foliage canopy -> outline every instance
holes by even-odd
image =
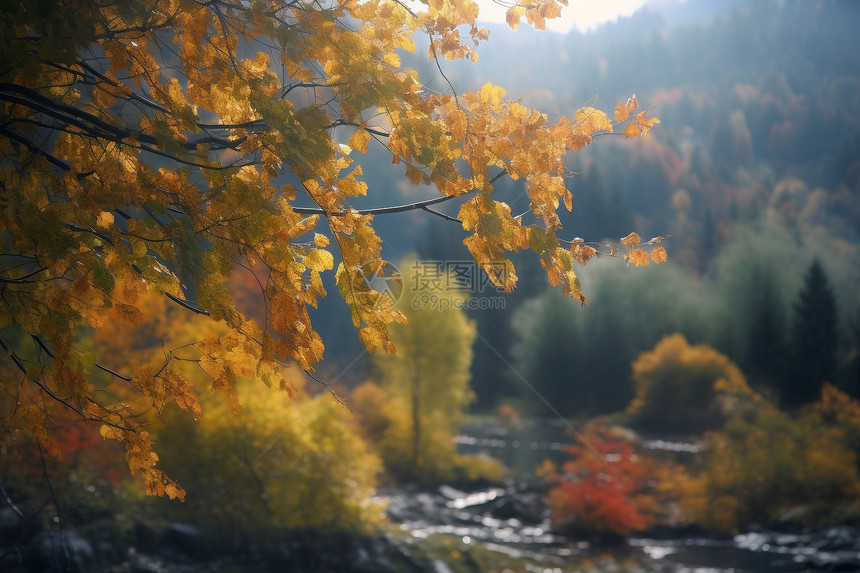
[[[4,423],[27,429],[40,440],[53,407],[102,424],[101,435],[124,442],[131,471],[145,480],[149,494],[183,497],[183,490],[157,468],[150,435],[142,429],[137,409],[116,398],[115,385],[125,385],[158,409],[173,401],[196,416],[203,415],[193,383],[176,368],[177,348],[167,348],[154,364],[104,364],[79,349],[79,334],[118,321],[140,321],[139,296],[146,291],[165,295],[181,306],[219,322],[227,334],[186,342],[202,355],[196,362],[210,384],[237,411],[236,386],[239,377],[256,375],[271,385],[291,388],[281,369],[285,360],[310,372],[323,355],[324,344],[312,326],[307,309],[326,294],[320,274],[332,270],[366,348],[394,352],[387,325],[405,320],[401,311],[372,304],[382,296],[365,278],[387,272],[372,217],[383,210],[356,210],[353,199],[368,193],[357,158],[374,140],[385,147],[413,184],[434,186],[438,199],[398,208],[404,210],[460,197],[459,220],[469,235],[464,243],[495,284],[512,290],[518,278],[506,252],[531,248],[539,257],[552,285],[585,302],[573,264],[593,254],[572,239],[567,247],[558,236],[560,204],[571,209],[571,195],[565,184],[564,158],[615,126],[605,114],[589,106],[557,121],[506,97],[503,89],[488,83],[476,92],[440,94],[424,90],[416,72],[401,64],[401,54],[415,50],[414,35],[427,35],[432,59],[476,58],[475,49],[489,34],[475,25],[479,6],[470,0],[430,0],[416,12],[399,2],[374,0],[331,2],[152,0],[59,3],[33,0],[9,4],[0,25],[0,114],[0,328],[15,330],[0,342],[20,375],[7,386],[20,402]],[[237,310],[225,283],[237,265],[254,270],[267,310],[263,321],[251,320]],[[493,184],[501,175],[523,181],[531,203],[531,216],[521,218],[492,196]],[[656,121],[640,111],[634,97],[614,110],[626,136],[644,135]],[[515,6],[508,21],[515,27],[521,16],[537,27],[560,12],[557,0]],[[648,262],[632,233],[622,247],[636,266]],[[91,375],[98,369],[113,376],[108,387],[96,388]],[[345,142],[334,139],[335,128],[351,133]]]

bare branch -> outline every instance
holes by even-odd
[[[448,215],[439,211],[432,209],[427,206],[423,206],[422,209],[427,212],[440,217],[446,220],[453,222],[462,223],[460,219]]]
[[[37,147],[25,138],[13,132],[8,130],[4,127],[0,127],[0,134],[4,135],[17,142],[27,147],[30,152],[45,157],[48,162],[65,171],[70,171],[72,166],[58,159],[49,153]]]
[[[361,215],[375,215],[405,212],[418,209],[422,209],[428,206],[444,202],[461,196],[445,196],[407,204],[394,206],[354,210],[349,212],[355,212]],[[296,213],[305,214],[320,214],[330,216],[342,216],[346,215],[349,211],[327,212],[323,208],[315,207],[294,207],[293,209]]]
[[[206,316],[211,316],[210,312],[200,307],[195,304],[181,299],[167,292],[163,293],[169,298],[181,306],[198,314]]]

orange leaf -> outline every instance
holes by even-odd
[[[625,137],[630,138],[638,136],[645,136],[648,132],[655,124],[660,123],[659,119],[655,118],[647,118],[645,111],[642,111],[625,127]]]
[[[666,250],[662,247],[658,246],[653,249],[651,253],[651,259],[656,263],[667,262],[667,255]]]
[[[627,100],[626,104],[618,104],[615,109],[615,119],[619,122],[626,120],[638,107],[638,104],[635,93],[633,96]]]
[[[353,134],[348,142],[348,146],[353,149],[357,150],[361,153],[366,153],[368,144],[371,138],[370,134],[363,127],[359,127]]]
[[[96,222],[97,227],[101,229],[108,229],[112,227],[114,223],[114,218],[113,214],[107,211],[102,211],[98,216]]]
[[[649,257],[647,252],[643,249],[634,249],[627,255],[626,260],[629,263],[633,263],[636,267],[643,266],[647,266],[649,263]]]
[[[513,6],[507,10],[506,15],[506,21],[509,26],[514,30],[518,29],[521,17],[525,14],[525,9],[519,6]]]
[[[637,245],[641,242],[641,237],[636,233],[634,232],[621,239],[621,244],[626,247],[631,247]]]
[[[581,247],[576,255],[576,259],[580,264],[585,265],[587,261],[591,258],[596,254],[596,250],[588,245]]]

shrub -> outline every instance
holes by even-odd
[[[809,413],[815,420],[829,427],[837,429],[842,433],[842,439],[847,446],[855,451],[860,451],[860,402],[840,390],[831,384],[825,383],[821,391],[821,399],[810,407]]]
[[[177,410],[166,414],[167,422],[159,434],[161,462],[168,471],[177,476],[187,492],[185,504],[159,503],[160,510],[177,519],[195,522],[219,537],[240,541],[263,538],[287,530],[314,530],[328,533],[363,530],[381,519],[380,508],[371,502],[380,463],[352,426],[348,410],[325,394],[312,399],[300,392],[296,399],[279,390],[268,390],[258,381],[245,381],[238,384],[238,397],[244,407],[240,415],[233,415],[224,399],[210,399],[206,405],[206,417],[199,423],[193,422],[188,415]]]
[[[739,369],[724,355],[705,345],[690,346],[681,334],[673,334],[662,339],[652,351],[642,353],[632,365],[636,396],[626,410],[631,422],[636,427],[649,430],[670,433],[695,433],[720,427],[736,405],[738,396],[753,396]]]
[[[504,467],[497,460],[457,454],[454,436],[446,418],[427,414],[419,466],[414,463],[412,455],[413,447],[412,420],[409,415],[409,405],[406,399],[388,392],[374,382],[367,382],[353,389],[351,404],[359,419],[364,436],[380,455],[389,474],[394,479],[428,485],[446,482],[471,482],[482,481],[499,482],[504,479]]]
[[[826,388],[824,398],[799,417],[790,416],[764,400],[759,400],[742,415],[732,417],[722,430],[709,433],[706,441],[705,468],[700,484],[701,492],[698,508],[690,508],[702,525],[715,532],[729,534],[754,524],[768,525],[792,508],[804,506],[832,509],[840,505],[856,502],[860,489],[857,468],[857,456],[850,443],[848,428],[834,424],[821,414],[834,411],[834,398]],[[856,409],[857,405],[844,403],[836,409],[846,412]]]
[[[574,458],[564,463],[562,473],[558,473],[551,463],[545,462],[541,472],[544,477],[555,484],[549,492],[553,524],[561,529],[577,534],[592,537],[610,537],[625,536],[646,526],[649,520],[636,503],[636,495],[642,491],[647,482],[644,468],[639,457],[634,454],[632,443],[609,428],[593,424],[578,439],[578,444],[565,450]]]
[[[500,424],[508,428],[518,429],[522,427],[522,422],[519,411],[513,406],[509,404],[500,404],[496,410],[496,417]]]

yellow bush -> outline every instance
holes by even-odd
[[[707,437],[706,458],[699,503],[695,508],[689,507],[702,525],[716,532],[730,534],[754,523],[767,525],[789,510],[801,506],[815,506],[829,508],[854,501],[860,492],[856,453],[845,443],[842,429],[825,424],[814,413],[794,418],[761,400],[754,412],[731,419],[721,431],[709,433]]]
[[[376,449],[389,473],[395,478],[430,485],[445,482],[472,482],[481,481],[500,482],[505,478],[503,465],[496,460],[458,454],[451,427],[444,416],[436,417],[432,412],[425,414],[425,423],[420,456],[416,465],[413,455],[413,426],[408,403],[404,398],[391,394],[373,382],[366,382],[353,390],[351,405],[359,418],[364,436]]]
[[[171,412],[159,437],[160,462],[187,489],[186,503],[163,506],[169,514],[197,522],[223,536],[241,535],[253,537],[285,530],[312,529],[326,532],[360,531],[381,520],[381,509],[371,501],[381,463],[351,425],[349,411],[326,394],[311,399],[301,393],[295,399],[278,390],[268,390],[259,380],[239,383],[238,396],[244,410],[238,415],[233,414],[223,399],[209,399],[205,405],[206,417],[199,423],[192,422],[184,412]]]
[[[681,334],[673,334],[662,339],[652,351],[642,353],[632,364],[635,396],[626,410],[634,426],[650,430],[674,433],[696,433],[721,426],[729,412],[738,407],[739,403],[753,396],[741,372],[726,356],[705,345],[690,346]]]
[[[499,483],[505,480],[506,474],[504,466],[500,461],[490,457],[485,456],[459,455],[454,456],[455,481],[460,482],[475,482],[486,481],[494,483]]]
[[[836,429],[843,434],[843,439],[848,446],[855,450],[860,450],[860,403],[847,394],[841,391],[831,384],[827,383],[822,387],[820,400],[811,406],[809,413],[813,418],[830,427]]]
[[[684,520],[696,522],[717,533],[730,534],[756,523],[767,525],[792,508],[805,505],[827,508],[853,502],[860,493],[856,451],[860,441],[860,404],[831,386],[824,387],[821,401],[813,405],[801,416],[789,416],[763,397],[750,390],[740,370],[725,356],[704,345],[691,346],[681,335],[675,334],[662,339],[653,350],[640,355],[632,366],[637,395],[626,411],[634,425],[651,430],[692,433],[707,430],[700,476],[680,481],[681,490],[676,497]]]

